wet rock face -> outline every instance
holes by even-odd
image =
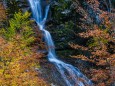
[[[30,8],[28,0],[16,0],[19,2],[19,6],[22,10],[23,12],[28,11],[30,11]]]
[[[18,0],[16,1],[20,4],[18,5],[20,9],[24,12],[27,11],[31,12],[30,4],[29,4],[28,0]],[[47,8],[45,7],[51,3],[51,0],[47,0],[47,3],[46,0],[41,0],[41,4],[43,13],[44,16],[45,12],[44,14],[45,11],[44,8]]]
[[[68,47],[68,42],[72,39],[74,38],[70,38],[75,34],[72,35],[72,31],[74,26],[73,22],[72,22],[69,20],[75,20],[75,18],[73,19],[73,13],[75,12],[72,5],[73,5],[71,1],[72,0],[64,0],[66,1],[61,0],[61,1],[56,0],[54,1],[53,1],[50,8],[51,8],[50,11],[49,18],[49,22],[47,22],[47,26],[49,26],[45,28],[50,31],[53,36],[54,41],[56,45],[56,49],[58,50],[62,50]]]

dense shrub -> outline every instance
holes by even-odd
[[[5,86],[38,86],[46,86],[46,84],[43,80],[42,78],[38,77],[38,72],[34,69],[39,69],[40,65],[39,64],[39,58],[43,57],[42,56],[41,54],[36,52],[36,49],[34,49],[29,45],[34,42],[35,38],[33,33],[34,33],[32,28],[31,25],[32,21],[29,20],[30,13],[26,12],[24,14],[20,12],[14,14],[14,18],[11,18],[9,21],[9,27],[4,28],[0,30],[0,64],[0,77],[1,77],[0,81],[0,85]]]

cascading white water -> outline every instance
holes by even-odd
[[[44,29],[45,22],[47,18],[48,13],[50,5],[51,4],[46,5],[43,10],[41,4],[42,0],[29,0],[29,1],[31,8],[33,16],[33,17],[40,28],[40,30],[42,30],[44,34],[44,38],[46,43],[48,47],[48,60],[53,63],[54,63],[54,64],[61,75],[63,79],[65,82],[65,86],[93,86],[92,82],[86,77],[76,68],[69,64],[65,63],[57,58],[56,54],[55,53],[55,48],[52,38],[50,34],[47,30]],[[42,1],[46,1],[48,0],[44,0]],[[44,16],[43,14],[44,12]]]

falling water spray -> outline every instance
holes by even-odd
[[[57,56],[55,52],[55,48],[54,50],[55,46],[54,43],[50,34],[49,31],[45,30],[45,24],[48,14],[50,6],[48,3],[44,8],[45,9],[43,9],[41,4],[42,0],[33,0],[29,0],[29,1],[31,8],[34,20],[35,20],[40,29],[41,30],[42,30],[44,34],[44,38],[47,46],[48,46],[48,60],[53,63],[61,75],[64,81],[65,81],[65,85],[68,86],[93,86],[92,82],[85,76],[78,70],[80,69],[78,69],[73,66],[69,64],[65,63],[57,58]],[[45,1],[47,0],[43,0],[43,1]]]

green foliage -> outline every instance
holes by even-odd
[[[9,21],[9,27],[6,28],[8,29],[1,29],[1,31],[0,31],[4,36],[7,40],[12,40],[16,38],[18,33],[19,34],[21,35],[20,39],[24,41],[22,42],[26,43],[24,44],[27,45],[34,41],[34,37],[31,35],[34,33],[30,25],[31,25],[32,21],[29,20],[30,13],[26,12],[24,14],[20,12],[14,14],[14,18],[11,18]]]
[[[107,44],[108,42],[108,40],[102,37],[94,37],[90,39],[87,44],[88,44],[89,47],[97,47],[102,45],[100,44]]]
[[[34,69],[40,67],[38,58],[41,58],[41,54],[37,53],[35,48],[35,46],[33,50],[30,44],[33,43],[35,38],[33,34],[34,33],[32,27],[31,29],[32,21],[29,20],[30,13],[26,12],[24,13],[18,12],[13,15],[14,17],[9,20],[9,26],[4,28],[0,29],[0,78],[1,76],[0,82],[0,86],[39,86],[47,86],[45,82],[40,78],[38,76],[38,72]]]
[[[59,20],[63,18],[69,14],[67,13],[63,13],[64,11],[72,11],[72,10],[71,6],[72,2],[71,0],[65,0],[67,1],[61,0],[59,0],[55,3],[57,4],[52,5],[52,9],[51,7],[53,14],[52,15],[56,21],[61,22],[57,20]],[[53,13],[53,11],[54,11],[54,12]],[[71,12],[69,12],[69,13],[70,13]]]
[[[68,37],[72,35],[70,33],[74,32],[73,31],[74,23],[71,21],[68,22],[63,23],[65,24],[60,24],[64,27],[60,28],[62,29],[56,30],[56,34],[57,33],[59,37],[64,37],[64,36]]]
[[[94,35],[93,33],[93,35],[87,43],[89,47],[100,47],[104,45],[108,44],[109,40],[108,30],[110,29],[107,28],[103,30],[103,28],[101,26]]]
[[[73,36],[73,28],[74,30],[73,26],[74,28],[74,23],[72,21],[66,22],[65,23],[60,25],[61,26],[53,31],[53,32],[57,34],[53,34],[57,37],[55,37],[57,41],[58,41],[60,42],[56,42],[56,46],[60,47],[61,48],[66,47],[64,46],[68,46],[68,42],[71,41],[71,37]]]

